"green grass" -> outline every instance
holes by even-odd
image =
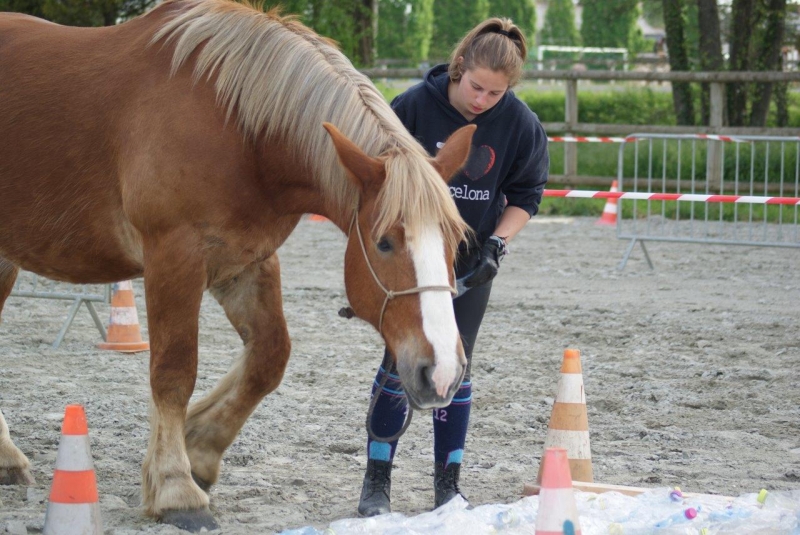
[[[706,160],[709,143],[702,140],[651,140],[646,139],[625,145],[623,155],[623,175],[628,184],[632,184],[632,179],[636,174],[640,189],[645,188],[647,178],[652,177],[660,190],[661,178],[682,180],[682,192],[688,192],[693,177],[696,184],[695,193],[705,193]],[[724,193],[733,193],[733,179],[739,177],[739,194],[750,194],[751,180],[754,194],[765,194],[764,183],[776,184],[783,179],[785,187],[783,196],[795,196],[799,149],[797,142],[759,142],[752,143],[720,143],[726,187]],[[581,144],[578,153],[578,174],[586,176],[617,177],[620,144]],[[552,174],[564,174],[564,143],[551,143],[549,148],[551,161],[550,170]]]
[[[645,125],[676,125],[671,91],[657,90],[647,86],[600,90],[595,88],[578,91],[578,121],[590,123]],[[516,91],[517,96],[527,104],[539,117],[542,122],[562,122],[564,118],[565,92],[552,90],[542,91],[527,87]],[[788,93],[788,127],[800,127],[800,92],[792,91]],[[767,120],[767,127],[777,127],[777,109],[773,98]],[[700,91],[694,90],[694,108],[697,112],[696,123],[700,125]]]

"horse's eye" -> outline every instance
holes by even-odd
[[[383,238],[378,242],[377,246],[380,251],[386,253],[392,251],[392,246],[388,239],[384,238]]]

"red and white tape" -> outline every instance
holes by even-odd
[[[659,201],[684,201],[714,203],[768,204],[769,205],[795,205],[800,206],[800,197],[775,197],[759,196],[691,194],[669,193],[634,192],[571,190],[559,190],[545,189],[543,193],[545,197],[590,198],[611,199],[625,199]]]
[[[633,135],[625,137],[597,137],[575,136],[554,136],[548,137],[548,141],[553,142],[595,143],[623,143],[648,139],[655,139],[657,138],[639,137]],[[709,134],[687,134],[685,135],[680,135],[678,139],[698,139],[727,142],[740,143],[750,143],[758,140],[738,138],[740,137]],[[800,135],[796,138],[800,141]]]
[[[632,140],[635,138],[613,137],[593,137],[571,136],[555,136],[551,137],[548,137],[548,141],[553,142],[568,142],[585,143],[589,142],[604,143],[620,143]]]

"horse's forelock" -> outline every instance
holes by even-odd
[[[443,234],[445,245],[452,250],[464,239],[468,228],[452,200],[447,185],[421,153],[417,152],[393,151],[386,160],[387,177],[378,198],[378,210],[374,230],[375,234],[379,236],[385,233],[395,224],[402,223],[408,236],[414,237],[420,235],[424,225],[434,224],[439,226]]]

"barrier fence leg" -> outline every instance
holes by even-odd
[[[73,303],[72,307],[71,307],[67,317],[62,325],[61,329],[52,345],[52,349],[58,349],[63,340],[75,317],[80,307],[82,300],[78,297]]]
[[[105,328],[91,301],[86,301],[86,305],[103,340],[103,341],[107,341],[107,336]]]
[[[654,266],[649,255],[645,246],[644,240],[639,240],[642,249],[648,264],[651,270],[653,270]]]
[[[619,270],[624,270],[632,250],[637,240],[634,237],[629,243],[624,253],[623,257],[621,261],[616,268]]]
[[[651,270],[654,269],[654,266],[649,255],[645,246],[644,241],[634,237],[629,243],[624,253],[623,257],[621,261],[617,266],[617,270],[624,270],[633,248],[638,241],[640,244],[644,254],[646,260]]]

